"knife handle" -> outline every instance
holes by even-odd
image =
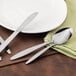
[[[19,34],[23,28],[27,25],[37,16],[38,12],[34,12],[34,13],[27,17],[27,19],[25,19],[23,23],[10,35],[4,42],[4,43],[1,44],[0,49],[0,53],[4,50],[7,45]]]

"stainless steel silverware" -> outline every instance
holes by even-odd
[[[18,29],[14,31],[11,35],[12,36],[10,36],[1,44],[0,49],[0,54],[8,44],[21,32],[24,27],[26,27],[26,25],[27,25],[37,16],[38,12],[35,12],[32,14],[28,17],[27,16],[27,20],[26,18],[23,23],[17,28]]]
[[[44,43],[36,45],[32,47],[22,51],[11,57],[10,60],[14,60],[27,55],[31,53],[37,49],[47,45],[51,45],[47,47],[42,50],[36,54],[25,63],[28,64],[30,63],[41,55],[45,52],[47,51],[45,50],[47,50],[51,47],[56,45],[60,45],[66,42],[66,40],[67,42],[70,37],[71,37],[72,33],[72,29],[70,28],[64,28],[62,29],[61,29],[55,33],[52,37],[52,41],[48,42],[49,43]]]

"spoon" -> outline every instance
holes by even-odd
[[[25,64],[29,64],[30,63],[36,59],[45,52],[51,47],[56,45],[60,45],[63,44],[69,40],[72,35],[72,29],[70,28],[66,28],[62,29],[56,32],[52,37],[51,45],[50,43],[49,46],[48,46],[42,50],[40,51],[28,60]]]
[[[65,42],[70,38],[72,34],[72,29],[67,27],[68,28],[64,28],[56,32],[52,38],[52,43],[51,41],[49,42],[45,42],[34,46],[20,52],[11,57],[10,60],[14,60],[22,57],[27,55],[40,48],[49,44],[53,43],[54,42],[55,43],[57,41],[57,37],[56,37],[57,35],[59,40],[60,39],[62,39],[63,35],[63,32],[65,36],[65,33],[67,30],[67,36],[64,37],[66,37],[67,38],[61,41],[58,41],[62,44],[63,43]],[[48,50],[50,48],[49,46]],[[54,46],[55,44],[52,45]],[[55,40],[55,38],[56,38],[56,39]],[[59,38],[59,37],[60,37],[60,38]],[[66,41],[65,41],[65,40],[66,40]],[[61,43],[61,42],[62,42],[62,43]]]

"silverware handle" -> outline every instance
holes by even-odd
[[[9,43],[16,37],[23,28],[27,25],[37,16],[38,12],[36,12],[27,17],[27,19],[25,19],[23,23],[19,26],[17,30],[12,33],[5,41],[5,42],[1,44],[0,48],[0,52],[2,52]]]
[[[47,45],[49,43],[42,43],[37,45],[36,45],[25,50],[24,49],[24,54],[27,55],[40,48]]]
[[[7,52],[9,54],[11,54],[11,50],[7,47],[6,53]],[[0,35],[0,40],[1,44],[5,41],[3,39]]]
[[[55,44],[50,45],[52,46],[48,46],[34,55],[34,56],[29,59],[25,64],[29,64],[30,63],[36,59],[41,55],[46,52],[49,48],[55,45]]]
[[[0,46],[0,52],[2,52],[5,48],[16,36],[19,32],[15,32],[5,40]]]
[[[40,48],[47,45],[49,43],[43,43],[36,45],[29,48],[18,53],[10,58],[10,60],[14,60],[27,55],[31,53]]]

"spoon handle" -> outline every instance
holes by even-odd
[[[48,44],[50,43],[42,43],[37,45],[36,45],[24,50],[16,54],[10,58],[10,60],[14,60],[20,58],[29,54],[42,47],[47,45]]]
[[[48,46],[37,53],[28,60],[25,64],[29,64],[30,63],[36,59],[44,53],[51,47],[55,45],[56,44],[51,44],[53,45]]]

